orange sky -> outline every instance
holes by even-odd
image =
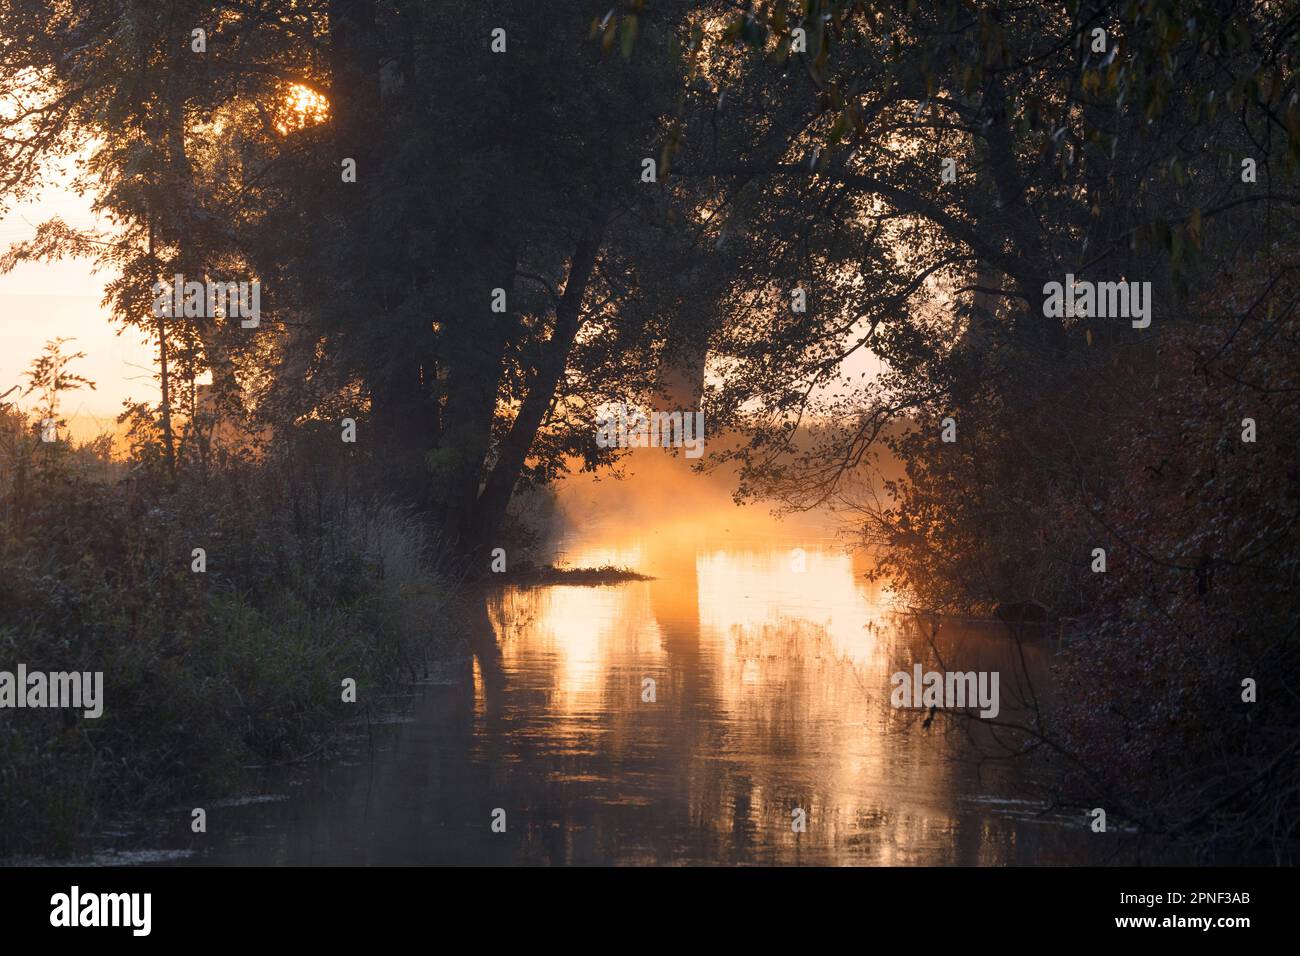
[[[69,260],[46,264],[23,263],[8,275],[0,275],[0,394],[23,381],[22,374],[49,339],[61,336],[74,339],[64,349],[87,353],[73,368],[96,383],[97,390],[71,393],[61,414],[69,421],[74,439],[87,439],[103,431],[113,431],[123,399],[156,397],[156,386],[151,379],[152,349],[138,333],[128,330],[119,336],[106,308],[100,306],[104,286],[113,276],[93,273],[91,260]],[[106,228],[91,210],[91,198],[76,196],[65,179],[44,190],[38,200],[15,206],[0,221],[0,249],[32,237],[39,222],[57,216],[79,228]]]

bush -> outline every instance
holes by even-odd
[[[335,718],[345,713],[339,685],[344,676],[357,679],[360,699],[447,635],[439,626],[451,589],[437,568],[439,551],[422,538],[419,523],[397,508],[359,497],[336,475],[302,475],[288,455],[252,463],[229,460],[200,478],[183,472],[170,482],[144,468],[129,471],[108,461],[105,448],[34,445],[17,415],[3,416],[4,481],[0,486],[0,670],[104,671],[104,713],[96,720],[57,710],[6,710],[0,714],[0,855],[23,851],[66,852],[104,816],[167,803],[196,788],[230,787],[240,764],[287,758],[317,746]],[[206,573],[191,571],[193,548],[206,549]]]
[[[1222,847],[1266,849],[1280,860],[1293,853],[1295,821],[1300,814],[1300,760],[1295,757],[1300,704],[1291,689],[1300,671],[1300,595],[1295,586],[1300,569],[1300,473],[1295,452],[1300,445],[1300,321],[1294,311],[1300,256],[1270,266],[1284,277],[1270,291],[1263,265],[1243,264],[1216,290],[1195,303],[1199,324],[1163,347],[1147,369],[1142,412],[1117,429],[1108,454],[1110,477],[1103,496],[1062,510],[1062,518],[1108,550],[1108,573],[1087,576],[1086,640],[1075,645],[1062,671],[1069,704],[1061,723],[1067,738],[1113,795],[1131,805],[1148,828],[1197,845],[1208,857]],[[1244,678],[1257,682],[1257,702],[1242,701]],[[1245,418],[1255,421],[1256,441],[1242,441]],[[1115,396],[1131,396],[1135,389],[1121,386]]]

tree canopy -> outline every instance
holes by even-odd
[[[54,219],[0,258],[0,270],[27,260],[88,255],[111,272],[105,298],[118,322],[147,330],[157,348],[161,401],[133,407],[138,460],[166,476],[195,466],[217,421],[237,425],[263,452],[349,418],[360,424],[359,456],[387,491],[414,508],[475,568],[499,538],[518,490],[619,459],[596,441],[599,409],[631,400],[704,408],[711,441],[706,467],[735,466],[739,497],[847,509],[879,555],[878,572],[928,606],[979,611],[1031,597],[1122,642],[1139,628],[1160,687],[1130,722],[1151,727],[1200,683],[1171,677],[1197,652],[1237,674],[1261,663],[1293,673],[1296,568],[1294,279],[1300,150],[1300,14],[1293,4],[1142,0],[1049,3],[835,0],[576,0],[459,5],[383,0],[10,0],[0,4],[0,203],[29,197],[54,164],[77,158],[77,180],[114,228],[91,236]],[[253,328],[224,316],[156,315],[156,286],[177,276],[260,282],[262,318]],[[1293,707],[1274,710],[1210,791],[1239,812],[1235,781],[1277,771],[1277,743],[1294,724]],[[1108,291],[1119,312],[1074,307],[1074,284]],[[1125,570],[1106,577],[1089,565],[1097,547]],[[1187,728],[1205,727],[1213,706],[1205,702]],[[1089,680],[1119,665],[1093,657]]]

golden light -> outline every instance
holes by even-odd
[[[323,122],[329,117],[329,101],[324,95],[304,85],[295,83],[288,87],[283,103],[284,109],[277,118],[275,125],[276,130],[283,135]]]

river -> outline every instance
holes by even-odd
[[[573,566],[623,565],[654,577],[609,586],[496,587],[469,604],[465,651],[393,699],[372,703],[370,718],[351,727],[340,758],[263,771],[245,797],[210,805],[205,834],[190,833],[188,813],[176,813],[148,838],[154,850],[132,856],[100,855],[105,862],[172,859],[207,864],[764,864],[963,865],[1097,863],[1112,860],[1122,834],[1095,834],[1083,809],[1048,807],[1051,768],[1005,757],[1026,738],[942,711],[926,727],[925,712],[891,707],[890,674],[921,665],[1000,673],[1000,724],[1025,720],[1031,699],[1049,700],[1051,640],[1018,644],[1001,625],[922,618],[893,606],[882,586],[865,579],[866,561],[823,538],[749,539],[722,529],[608,532],[561,541],[559,559]]]

